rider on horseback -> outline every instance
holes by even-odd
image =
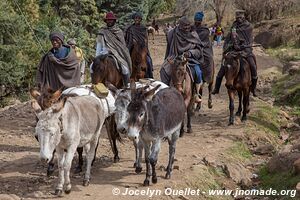
[[[153,67],[152,60],[148,47],[148,36],[147,29],[142,23],[141,25],[142,18],[142,14],[138,12],[136,12],[132,17],[133,21],[134,19],[134,24],[130,25],[127,29],[125,33],[125,39],[127,47],[128,48],[130,53],[132,52],[134,44],[134,41],[138,42],[140,44],[144,44],[147,48],[148,52],[147,53],[147,70],[145,78],[153,78]]]
[[[202,73],[199,65],[203,63],[202,44],[200,39],[198,35],[195,31],[191,30],[191,23],[186,16],[180,18],[179,25],[168,33],[168,38],[165,59],[169,58],[173,58],[178,56],[183,55],[187,58],[188,64],[189,66],[193,67],[196,74],[195,82],[196,86],[196,97],[195,102],[198,103],[202,101],[199,97],[199,91],[201,86],[202,80]],[[171,74],[170,65],[166,64],[161,67],[160,73],[161,81],[170,86],[171,77],[170,79]]]
[[[117,18],[116,17],[112,12],[108,12],[104,19],[105,24],[106,22],[106,27],[101,28],[99,32],[97,37],[96,56],[100,55],[109,54],[113,55],[116,59],[120,68],[121,74],[122,72],[123,78],[124,86],[128,86],[131,72],[132,65],[130,55],[128,49],[126,48],[126,44],[122,30],[118,27],[117,28],[116,22]]]
[[[251,89],[253,96],[257,96],[255,91],[257,83],[257,69],[255,59],[252,50],[251,46],[253,42],[253,38],[252,34],[253,28],[249,22],[245,19],[245,11],[243,10],[237,10],[236,13],[236,19],[233,23],[230,33],[227,36],[224,43],[223,49],[224,53],[229,51],[232,50],[241,51],[242,49],[245,54],[246,54],[246,58],[250,66],[251,70],[251,83],[252,81]],[[221,85],[222,79],[225,74],[225,66],[221,65],[221,67],[216,78],[216,82],[214,90],[211,94],[218,94]],[[244,46],[240,45],[243,44]]]

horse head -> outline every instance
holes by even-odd
[[[178,56],[173,59],[168,59],[168,61],[171,66],[171,81],[175,88],[182,93],[184,92],[183,86],[187,71],[187,59],[183,56]]]
[[[106,68],[108,64],[108,59],[107,61],[108,55],[106,54],[104,55],[100,55],[96,57],[93,61],[91,68],[92,73],[91,74],[92,84],[96,84],[102,82],[103,82],[105,75]]]
[[[239,73],[240,69],[240,64],[241,52],[238,52],[232,51],[223,55],[223,63],[222,63],[225,68],[225,72],[226,82],[225,86],[228,88],[233,88],[234,81],[237,77]]]
[[[146,45],[146,41],[142,43],[138,43],[137,41],[134,41],[133,46],[133,48],[131,52],[131,56],[133,68],[133,74],[132,78],[137,81],[138,79],[143,78],[144,78],[146,73],[147,67],[147,56],[148,50]]]

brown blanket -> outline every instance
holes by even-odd
[[[126,46],[126,41],[125,43],[124,35],[121,29],[117,27],[113,26],[115,27],[107,27],[100,29],[100,30],[99,34],[103,35],[105,40],[105,43],[114,56],[115,56],[119,63],[120,63],[124,66],[129,68],[130,74],[132,70],[132,67],[131,58],[128,50]]]
[[[51,88],[54,90],[63,89],[75,86],[80,85],[80,69],[77,57],[73,49],[68,46],[67,48],[70,48],[70,51],[66,58],[60,59],[56,58],[50,50],[47,54],[43,56],[38,66],[37,73],[36,82],[39,88],[41,89],[49,86]]]
[[[134,25],[129,26],[127,30],[126,31],[125,38],[127,46],[130,52],[132,50],[134,41],[135,41],[140,44],[144,44],[147,48],[148,46],[148,41],[147,28],[143,25],[137,25],[139,26],[132,24]]]

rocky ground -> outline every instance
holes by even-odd
[[[255,49],[259,68],[260,79],[258,88],[260,98],[251,98],[250,107],[251,105],[250,118],[245,124],[237,118],[234,126],[227,126],[229,113],[228,108],[228,99],[226,89],[223,85],[220,94],[213,97],[213,109],[207,109],[207,89],[204,93],[202,110],[194,116],[192,125],[194,132],[186,135],[178,140],[176,152],[176,159],[171,180],[164,180],[165,171],[168,155],[168,143],[163,143],[158,162],[158,183],[149,187],[150,189],[163,191],[167,188],[178,189],[192,188],[202,190],[199,195],[190,196],[185,194],[157,195],[150,199],[233,199],[233,196],[213,196],[208,194],[209,189],[257,188],[261,181],[257,170],[265,164],[279,147],[279,145],[289,138],[288,133],[284,134],[287,129],[295,128],[297,134],[297,125],[294,121],[294,118],[285,112],[277,110],[274,117],[275,122],[271,124],[273,112],[269,113],[273,108],[273,99],[270,93],[270,88],[273,83],[274,77],[281,74],[282,66],[280,62],[264,53],[261,49]],[[31,109],[29,101],[1,109],[0,114],[0,199],[55,199],[53,193],[57,180],[57,169],[52,177],[46,177],[46,166],[39,161],[39,145],[33,136],[35,123],[35,116]],[[98,149],[96,162],[92,168],[92,175],[91,184],[87,187],[82,187],[83,174],[76,175],[72,174],[72,191],[69,195],[65,194],[61,199],[140,199],[140,195],[122,195],[114,196],[112,192],[113,188],[118,188],[122,193],[127,190],[148,190],[142,186],[145,174],[144,170],[140,175],[135,174],[133,167],[134,149],[132,143],[127,140],[122,144],[118,144],[121,158],[120,163],[113,163],[111,149],[104,130],[100,145]],[[162,64],[166,45],[164,35],[156,36],[154,41],[150,40],[150,47],[155,67],[155,77],[159,79],[159,69]],[[220,65],[221,49],[215,48],[215,60],[218,71]],[[300,158],[300,153],[296,152],[293,158]],[[291,148],[284,151],[291,152]],[[150,195],[142,197],[148,199]],[[285,122],[286,127],[282,126]]]

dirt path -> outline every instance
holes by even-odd
[[[39,161],[39,146],[33,136],[35,121],[35,117],[30,107],[29,103],[24,103],[0,110],[0,194],[10,194],[12,199],[18,199],[18,197],[26,199],[51,199],[57,179],[57,170],[52,178],[46,177],[46,166]],[[224,152],[236,142],[240,140],[240,136],[245,130],[246,124],[242,123],[237,118],[235,126],[228,127],[228,110],[227,106],[228,102],[225,87],[222,86],[221,93],[213,98],[214,106],[210,111],[207,107],[207,90],[205,88],[203,108],[200,115],[194,116],[192,125],[194,132],[179,139],[176,151],[175,170],[174,168],[171,180],[164,180],[164,175],[163,166],[166,166],[168,153],[168,147],[167,142],[163,143],[158,163],[158,184],[154,185],[151,184],[150,189],[158,189],[163,191],[167,187],[178,189],[183,189],[188,186],[195,187],[195,181],[200,184],[210,179],[196,180],[199,173],[204,172],[201,167],[197,168],[198,165],[204,157],[208,157],[212,160],[217,160],[222,159]],[[133,167],[134,149],[132,143],[127,140],[123,144],[119,144],[121,161],[118,163],[112,163],[112,156],[108,140],[104,136],[98,149],[97,159],[92,169],[92,178],[90,186],[86,187],[82,186],[82,175],[72,175],[72,192],[68,195],[64,194],[63,199],[137,199],[141,196],[112,196],[112,189],[116,187],[120,189],[121,192],[125,192],[126,188],[131,189],[147,190],[142,185],[145,174],[135,175]],[[158,36],[158,40],[150,41],[150,46],[155,68],[155,77],[159,79],[159,67],[163,59],[166,45],[164,36]],[[265,55],[261,54],[258,58],[259,64],[264,65],[263,69],[274,65],[274,63],[263,63]],[[164,196],[155,196],[151,199],[171,199],[184,198],[178,195]],[[221,49],[215,49],[215,61],[219,67],[221,55]],[[204,195],[200,196],[192,196],[188,199],[206,199]],[[224,178],[224,182],[231,182]],[[145,195],[143,198],[149,198]]]

